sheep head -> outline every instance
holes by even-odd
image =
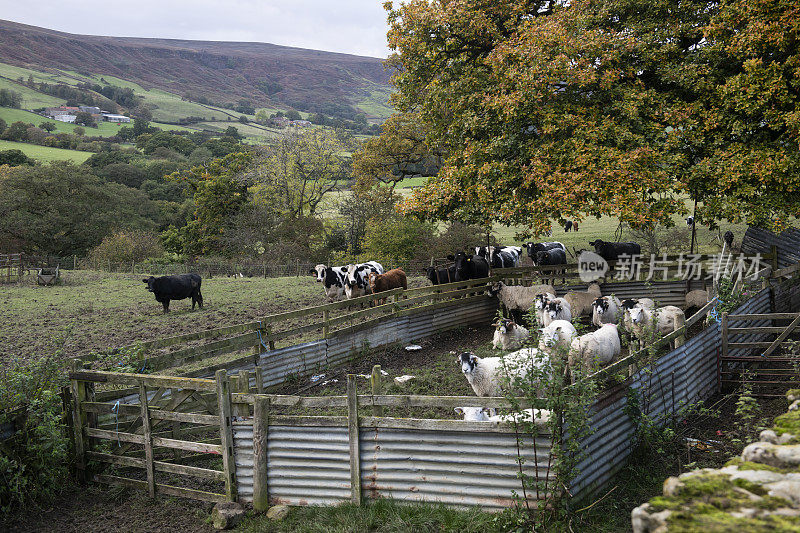
[[[454,408],[455,413],[461,415],[465,421],[490,421],[489,417],[496,416],[496,410],[493,408],[471,407],[466,406],[464,407],[458,407]]]
[[[457,358],[456,362],[461,365],[462,372],[466,375],[472,374],[475,370],[479,362],[479,358],[475,354],[471,352],[463,352]]]

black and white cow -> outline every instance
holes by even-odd
[[[380,263],[373,261],[357,264],[351,264],[346,267],[346,275],[344,287],[345,295],[348,299],[356,298],[371,293],[370,285],[368,281],[370,273],[374,272],[378,274],[384,274],[384,268]]]
[[[318,264],[313,269],[308,272],[315,277],[318,283],[323,283],[325,293],[330,302],[343,299],[345,293],[344,290],[346,275],[346,266],[330,267],[323,264]]]
[[[641,247],[638,243],[632,242],[608,242],[598,239],[588,243],[594,247],[597,254],[607,261],[617,261],[620,255],[629,255],[627,256],[641,255]]]
[[[566,255],[566,247],[560,242],[546,242],[536,243],[531,242],[524,244],[524,248],[526,248],[528,255],[536,266],[537,263],[537,253],[540,251],[545,251],[555,249],[562,249]]]
[[[552,249],[537,251],[536,264],[544,266],[549,265],[559,265],[567,263],[566,253],[563,249],[557,248],[552,248]]]
[[[509,268],[519,266],[522,248],[517,246],[507,246],[505,247],[495,248],[490,257],[490,263],[493,268]]]
[[[489,269],[489,265],[486,259],[478,255],[467,255],[464,251],[460,251],[453,255],[449,255],[448,259],[454,261],[455,273],[455,281],[463,281],[488,277]]]
[[[155,299],[163,305],[163,313],[169,312],[169,306],[170,300],[179,300],[192,297],[192,310],[197,303],[200,309],[203,307],[203,298],[201,292],[201,286],[202,280],[200,276],[194,272],[190,274],[184,274],[156,277],[151,276],[142,280],[147,286],[147,290],[154,293]]]

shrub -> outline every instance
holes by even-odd
[[[58,394],[59,386],[66,381],[60,371],[60,360],[55,354],[34,362],[14,362],[4,370],[0,371],[0,424],[16,420],[18,432],[0,446],[0,477],[3,481],[0,485],[0,514],[7,515],[12,511],[44,503],[53,498],[63,486],[69,472],[69,446],[60,422],[61,400]]]
[[[157,234],[145,231],[132,230],[134,231],[120,231],[105,237],[100,244],[88,255],[92,261],[107,262],[140,262],[148,258],[162,256],[164,250]]]
[[[428,250],[434,235],[435,228],[433,224],[406,217],[395,216],[383,221],[374,220],[368,224],[364,242],[365,254],[398,263],[404,263],[416,258],[428,256]]]

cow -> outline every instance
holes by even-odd
[[[346,276],[346,266],[330,267],[323,264],[319,264],[309,271],[310,274],[316,277],[316,281],[323,284],[326,296],[330,302],[343,299],[344,293],[344,287]]]
[[[513,246],[506,247],[498,247],[491,250],[488,260],[492,267],[493,268],[511,268],[519,265],[519,263],[521,252],[521,247]]]
[[[455,281],[455,265],[451,265],[447,267],[428,267],[422,271],[431,282],[434,285],[450,283]]]
[[[454,261],[455,273],[455,281],[463,281],[488,277],[489,269],[488,261],[479,255],[467,255],[462,250],[453,255],[449,255],[448,259]]]
[[[353,299],[371,293],[371,290],[368,281],[369,274],[373,272],[380,274],[384,274],[384,268],[380,263],[373,261],[357,264],[351,264],[346,267],[346,275],[344,288],[347,299]]]
[[[565,251],[559,248],[553,248],[553,249],[538,251],[537,256],[536,263],[543,266],[550,265],[557,265],[566,264],[567,260]]]
[[[542,251],[553,249],[559,249],[563,250],[566,255],[566,248],[562,243],[558,242],[548,242],[536,243],[530,242],[523,245],[535,266],[537,263],[537,252]]]
[[[597,254],[607,261],[617,261],[620,255],[634,256],[635,255],[641,255],[641,247],[638,243],[632,242],[608,242],[598,239],[588,243],[594,247]]]
[[[196,303],[201,309],[203,306],[203,298],[201,292],[201,277],[195,273],[184,274],[156,277],[151,276],[142,280],[147,286],[147,290],[154,293],[156,301],[162,303],[164,313],[169,312],[169,306],[170,300],[179,300],[192,297],[192,309],[194,310]]]
[[[374,294],[388,291],[393,289],[400,288],[407,290],[407,277],[405,273],[402,269],[395,268],[388,271],[384,274],[379,274],[375,272],[370,272],[368,280],[371,291]],[[385,303],[386,299],[382,299],[380,303]]]
[[[569,221],[566,221],[564,228],[565,232],[568,232],[572,230],[573,226],[573,222],[568,220]]]

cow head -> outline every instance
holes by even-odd
[[[151,292],[155,291],[154,290],[154,283],[156,279],[154,276],[150,276],[149,278],[143,279],[143,283],[147,284],[147,290]]]
[[[543,264],[541,263],[547,264],[548,260],[549,260],[549,256],[548,252],[544,250],[541,250],[536,253],[536,262],[539,264]]]
[[[325,264],[319,264],[309,271],[310,274],[316,277],[316,282],[324,282],[328,268]]]
[[[369,273],[368,278],[369,285],[372,291],[376,293],[375,286],[375,285],[379,275],[377,272],[373,271]]]
[[[589,245],[594,247],[596,251],[600,249],[605,243],[605,242],[600,239],[597,239],[597,240],[589,242]]]
[[[456,362],[461,365],[462,372],[466,375],[471,375],[475,370],[479,363],[479,359],[474,353],[470,352],[463,352],[457,358]]]
[[[346,287],[351,289],[357,286],[359,281],[358,271],[359,267],[350,263],[346,268],[345,285]]]

